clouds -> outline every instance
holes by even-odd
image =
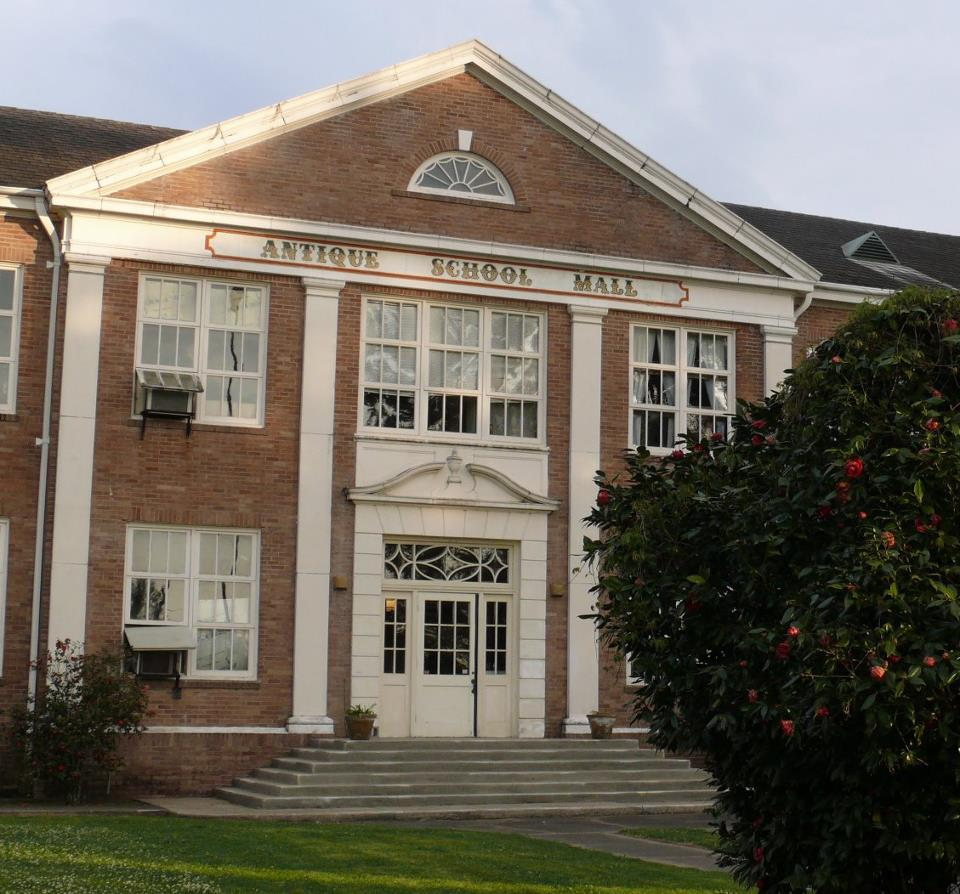
[[[922,0],[909,4],[879,0],[793,4],[755,0],[531,0],[360,2],[349,4],[292,0],[275,5],[250,0],[116,4],[107,0],[56,0],[16,6],[4,10],[8,69],[32,74],[5,81],[0,103],[194,128],[476,36],[714,198],[959,233],[960,179],[954,175],[960,60],[952,45],[960,22],[960,9],[952,3]],[[42,26],[44,42],[39,55],[35,38]]]

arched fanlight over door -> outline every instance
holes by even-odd
[[[458,152],[447,152],[432,157],[419,166],[411,179],[409,187],[411,191],[445,195],[511,204],[515,202],[511,187],[502,172],[489,161],[472,153]]]

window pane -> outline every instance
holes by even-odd
[[[466,396],[462,398],[462,410],[461,429],[463,433],[477,434],[477,415],[478,399],[474,396]]]
[[[372,344],[368,344],[365,349],[364,380],[370,383],[380,383],[381,359],[381,349],[379,345]]]
[[[428,430],[435,431],[443,430],[443,422],[444,400],[442,395],[430,394],[427,400],[427,424]]]
[[[13,270],[0,270],[0,310],[9,311],[13,310],[15,274]]]
[[[194,357],[194,339],[195,333],[193,329],[187,328],[180,328],[178,331],[178,361],[176,365],[182,368],[191,368],[195,366]]]
[[[201,622],[210,622],[215,620],[215,605],[217,597],[217,584],[213,581],[200,581],[198,593],[198,597],[197,620]]]
[[[186,559],[187,537],[186,533],[182,531],[171,531],[169,534],[169,565],[168,569],[169,573],[178,574],[186,574]],[[135,537],[134,545],[136,550],[136,539]]]
[[[462,343],[462,310],[455,308],[448,308],[446,311],[446,325],[445,330],[446,340],[446,344],[458,346]]]
[[[248,419],[256,419],[258,414],[259,390],[259,380],[251,378],[242,379],[241,394],[241,417]]]
[[[491,347],[495,349],[505,349],[507,345],[506,332],[506,314],[500,312],[491,314]]]
[[[156,279],[147,279],[145,283],[144,301],[143,308],[144,316],[153,319],[159,319],[160,299],[160,280]]]
[[[534,402],[524,402],[523,417],[523,427],[522,436],[526,438],[536,438],[538,435],[538,404]]]
[[[523,363],[523,393],[527,395],[537,395],[539,391],[539,373],[538,360],[534,358],[524,358]]]
[[[12,345],[12,332],[13,318],[10,316],[0,316],[0,356],[8,358],[12,355],[11,347]]]
[[[379,427],[380,423],[380,414],[379,410],[380,404],[380,395],[378,390],[364,390],[364,425],[370,427]]]
[[[10,370],[11,364],[4,362],[0,362],[0,405],[6,405],[10,403]]]
[[[540,321],[538,317],[532,316],[525,316],[523,325],[524,335],[523,351],[534,353],[539,353],[539,333]]]
[[[460,432],[460,397],[456,395],[450,395],[445,398],[445,411],[444,430],[450,432]]]
[[[479,336],[480,318],[479,311],[475,310],[465,310],[463,313],[463,344],[466,346],[479,347]]]
[[[164,573],[167,569],[168,533],[163,531],[152,531],[150,537],[150,548],[149,571],[155,573]]]
[[[242,351],[243,362],[242,367],[243,371],[250,373],[255,373],[259,372],[260,335],[255,333],[245,333],[243,336]]]
[[[479,355],[475,354],[465,354],[463,357],[463,387],[466,389],[475,390],[479,390]]]
[[[715,368],[714,336],[705,334],[700,336],[701,348],[701,352],[700,365],[705,368],[710,369]]]
[[[181,623],[185,620],[185,582],[182,580],[169,580],[167,583],[167,594],[166,613],[165,620],[170,622]]]
[[[507,401],[507,411],[506,434],[510,437],[520,437],[522,433],[522,403],[518,401]]]
[[[508,326],[507,341],[509,350],[520,351],[523,349],[523,319],[521,315],[515,314],[508,314]]]
[[[382,323],[383,331],[383,338],[394,340],[399,340],[399,305],[391,302],[384,302]]]
[[[249,631],[245,630],[235,630],[233,633],[233,646],[232,669],[235,671],[247,671],[249,668]]]
[[[461,354],[458,352],[447,352],[445,359],[445,382],[447,387],[454,388],[460,388],[462,385],[461,368]]]
[[[725,336],[715,336],[715,364],[714,368],[720,370],[724,370],[728,369],[728,338]]]
[[[164,280],[161,285],[160,304],[160,318],[166,320],[177,320],[179,315],[179,285],[176,281]]]
[[[445,320],[445,310],[441,307],[430,307],[430,324],[429,337],[432,344],[444,344]]]
[[[366,336],[369,338],[377,338],[381,337],[382,331],[381,321],[382,307],[382,302],[374,301],[368,301],[366,307]]]
[[[225,671],[231,669],[231,630],[214,630],[214,669]]]
[[[131,582],[130,607],[130,620],[146,620],[146,604],[147,582],[144,578],[134,578]]]
[[[196,322],[197,318],[197,284],[192,282],[183,282],[180,287],[179,319],[184,322]]]
[[[403,305],[401,312],[401,339],[405,341],[413,341],[417,340],[417,307],[414,305]]]
[[[429,373],[428,382],[430,387],[443,387],[444,381],[444,352],[440,351],[432,350],[429,353]]]
[[[211,575],[216,573],[216,565],[217,535],[210,533],[200,533],[200,566],[199,571],[201,575]]]
[[[208,313],[209,321],[213,324],[225,325],[227,317],[227,290],[226,286],[219,284],[215,284],[210,287],[210,297]]]
[[[505,389],[508,394],[517,394],[521,393],[522,383],[522,362],[521,358],[513,357],[506,357],[506,380]]]
[[[218,541],[217,552],[217,573],[221,575],[230,576],[234,574],[236,562],[237,539],[235,535],[229,534],[217,534]]]
[[[490,410],[490,420],[489,422],[490,434],[496,436],[503,436],[505,433],[505,401],[499,400],[491,401]]]
[[[689,366],[700,367],[700,347],[699,338],[697,334],[692,333],[687,335],[687,363]]]
[[[177,327],[171,326],[160,326],[159,365],[177,367]]]
[[[651,329],[647,331],[647,337],[646,344],[648,353],[645,359],[648,363],[659,364],[663,363],[662,354],[662,331],[658,329]]]
[[[399,372],[399,352],[396,346],[385,345],[381,348],[383,361],[382,368],[382,380],[384,383],[397,384]]]
[[[491,358],[491,389],[496,392],[504,392],[505,388],[506,364],[505,357],[498,355],[493,355]]]
[[[143,572],[148,571],[148,563],[150,535],[148,531],[138,530],[133,532],[132,542],[131,563],[131,570],[134,572]]]
[[[196,654],[196,665],[198,670],[209,670],[213,669],[213,630],[209,629],[199,629]]]
[[[142,328],[141,351],[141,363],[150,365],[154,365],[158,363],[159,351],[160,327],[154,324],[144,324]]]
[[[713,404],[714,408],[724,412],[728,410],[728,406],[727,381],[725,377],[718,377],[714,378],[714,387]]]
[[[261,324],[262,310],[262,291],[257,288],[247,288],[244,303],[243,324],[245,328],[260,328]]]
[[[236,575],[244,577],[252,577],[253,537],[249,535],[237,535],[236,539],[237,547],[236,569],[235,571]]]

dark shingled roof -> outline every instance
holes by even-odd
[[[960,237],[819,216],[726,203],[728,208],[819,270],[824,282],[893,289],[903,288],[904,283],[846,258],[842,250],[843,245],[871,231],[875,231],[902,264],[943,283],[960,288]]]
[[[0,106],[0,185],[35,188],[42,187],[47,180],[132,151],[164,141],[185,132],[181,130],[139,124]]]
[[[727,207],[822,272],[824,281],[859,286],[899,289],[905,282],[884,274],[882,268],[866,266],[846,258],[841,246],[874,230],[902,264],[936,280],[960,287],[960,237],[729,203]],[[40,188],[49,179],[173,138],[186,131],[147,125],[0,106],[0,186]]]

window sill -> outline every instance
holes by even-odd
[[[226,689],[249,690],[259,690],[261,686],[260,680],[244,679],[204,679],[181,677],[180,682],[180,689],[210,689],[217,690]],[[173,689],[173,680],[149,680],[145,683],[151,688],[166,689]]]
[[[20,417],[13,411],[0,411],[0,423],[5,422],[16,422],[20,421]]]
[[[539,443],[496,442],[466,439],[446,439],[414,434],[407,435],[358,432],[353,437],[358,442],[411,443],[455,447],[470,447],[486,449],[499,449],[532,453],[550,454],[550,447]]]
[[[396,197],[451,203],[476,207],[489,208],[514,212],[528,213],[532,210],[528,205],[512,204],[504,202],[497,202],[479,199],[469,199],[452,196],[447,196],[406,190],[394,189],[390,193]]]
[[[267,434],[266,425],[231,425],[220,423],[213,423],[199,422],[194,420],[191,427],[193,433],[221,433],[244,434],[263,436]],[[182,431],[185,427],[185,422],[178,420],[155,419],[148,419],[146,431],[154,430],[158,428],[174,428]],[[126,426],[140,428],[142,424],[140,416],[130,416],[126,422]]]

